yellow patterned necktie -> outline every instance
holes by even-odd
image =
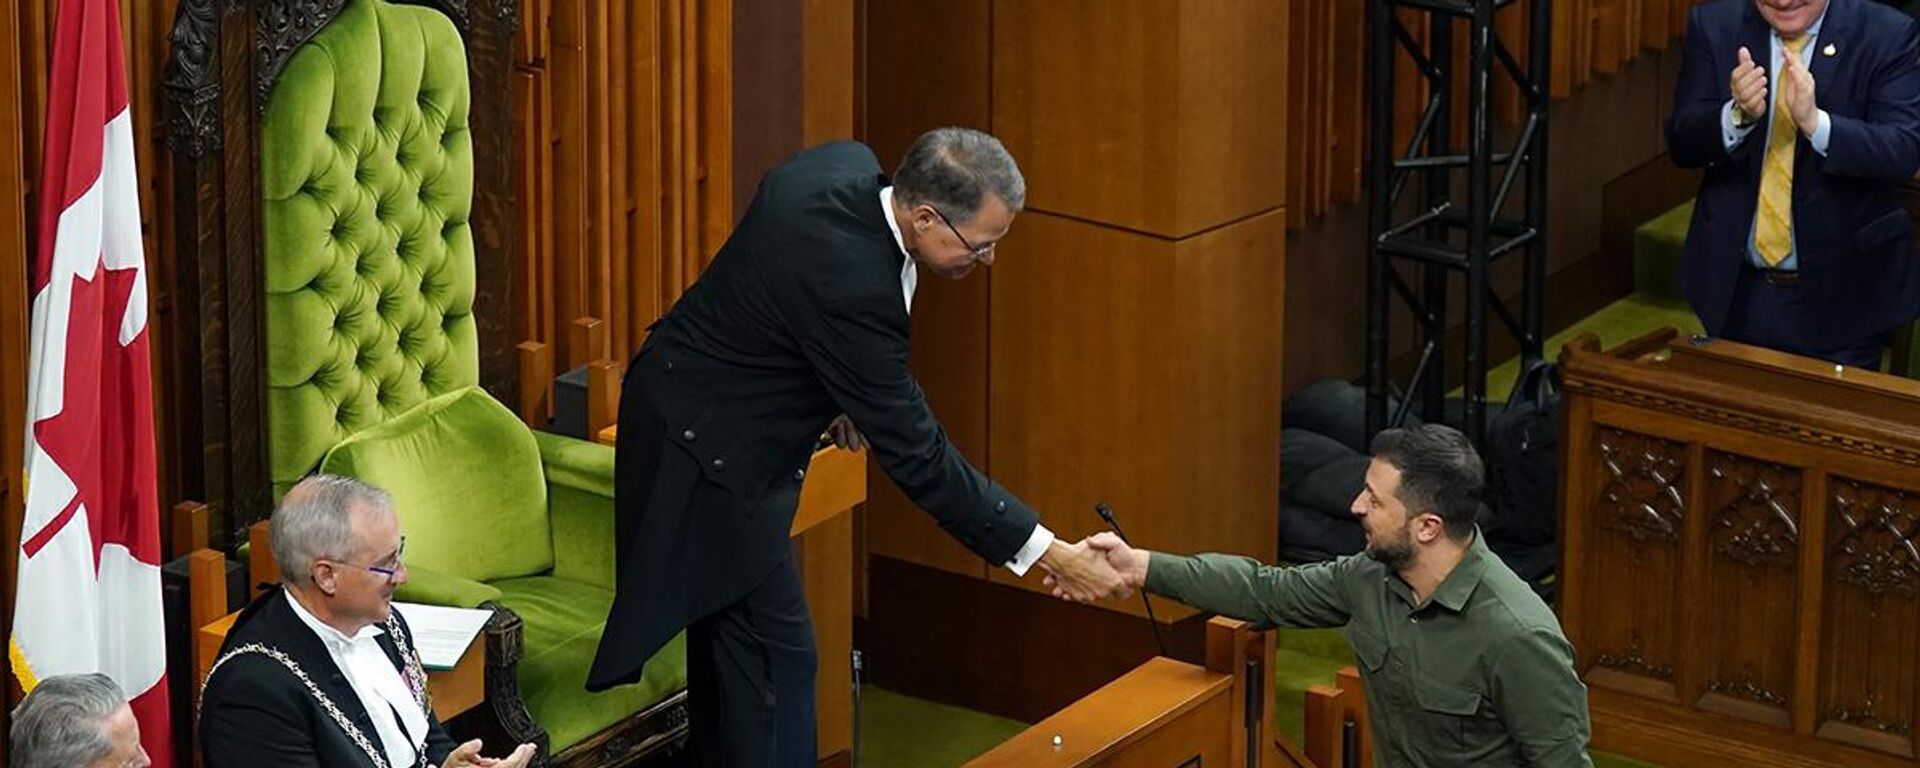
[[[1777,267],[1787,256],[1792,248],[1791,223],[1792,189],[1796,143],[1799,135],[1784,99],[1784,64],[1774,80],[1774,99],[1771,108],[1769,141],[1763,165],[1754,238],[1754,248],[1769,267]],[[1783,41],[1783,55],[1795,56],[1796,63],[1804,63],[1798,56],[1810,39],[1807,35]]]

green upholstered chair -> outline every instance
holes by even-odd
[[[259,515],[300,478],[317,470],[359,477],[392,493],[408,540],[407,561],[412,577],[399,599],[494,610],[487,634],[487,706],[458,728],[505,745],[532,740],[555,765],[615,765],[679,749],[685,737],[685,647],[676,641],[650,662],[641,683],[590,695],[583,686],[613,596],[612,448],[532,431],[483,387],[488,352],[512,348],[510,338],[481,339],[481,331],[507,315],[475,312],[478,293],[503,301],[503,271],[507,224],[479,219],[482,212],[509,219],[512,207],[498,204],[511,167],[475,147],[498,140],[511,112],[477,107],[503,104],[511,91],[504,78],[482,79],[478,64],[494,75],[514,14],[511,0],[446,0],[420,5],[374,0],[183,0],[167,86],[176,108],[173,145],[187,160],[187,176],[217,190],[193,216],[190,236],[206,237],[205,220],[226,221],[225,265],[200,307],[202,339],[217,327],[228,348],[209,370],[210,387],[238,412],[233,430],[266,428],[257,444],[227,434],[226,487],[208,489],[235,526]],[[205,178],[206,154],[182,151],[181,113],[192,116],[192,90],[174,91],[174,75],[232,52],[217,35],[250,25],[226,23],[194,33],[193,25],[234,12],[253,15],[250,78],[202,73],[224,99],[239,99],[258,108],[216,128],[217,145],[257,148],[250,165],[242,153]],[[234,184],[235,166],[253,171],[248,182]],[[233,310],[229,303],[259,307],[257,316]]]
[[[612,486],[613,452],[609,447],[531,430],[481,388],[468,387],[433,397],[391,419],[353,434],[330,449],[319,467],[325,472],[361,478],[390,492],[408,540],[406,559],[413,580],[399,591],[400,599],[466,607],[494,603],[515,612],[525,624],[525,641],[517,679],[532,718],[549,732],[554,750],[564,751],[640,712],[675,698],[685,687],[684,644],[679,638],[648,663],[641,682],[600,693],[586,694],[583,686],[614,594]]]

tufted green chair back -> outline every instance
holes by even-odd
[[[462,38],[450,20],[435,9],[369,0],[349,0],[341,13],[290,58],[269,97],[260,132],[268,465],[274,499],[316,466],[334,444],[432,397],[479,383],[479,356],[472,307],[475,292],[474,249],[469,222],[474,183],[467,66]]]

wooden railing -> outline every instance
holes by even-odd
[[[1915,766],[1920,654],[1913,639],[1920,626],[1920,574],[1914,541],[1920,522],[1920,382],[1721,340],[1680,339],[1670,330],[1603,352],[1590,334],[1571,340],[1560,358],[1565,386],[1562,620],[1589,691],[1595,747],[1672,766],[1767,765]]]

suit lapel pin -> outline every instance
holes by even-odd
[[[1822,53],[1824,56],[1831,57],[1835,56],[1837,52],[1837,48],[1834,44],[1830,43],[1823,48]]]

